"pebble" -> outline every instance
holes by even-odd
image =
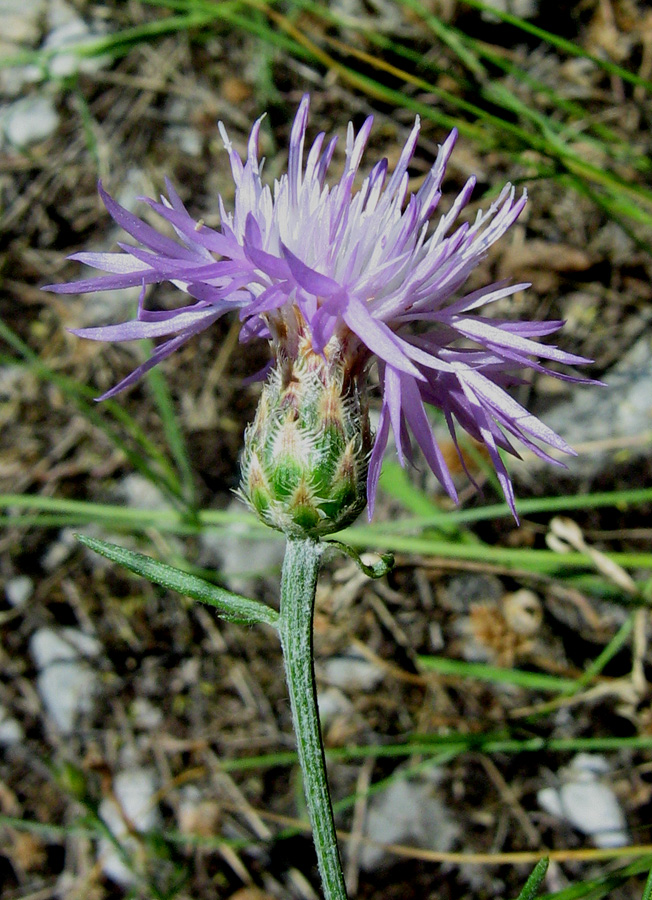
[[[0,366],[0,401],[6,402],[15,399],[16,395],[20,395],[21,400],[36,400],[38,393],[37,385],[33,378],[24,365],[7,365],[5,366]]]
[[[124,477],[117,486],[116,491],[117,496],[126,503],[128,507],[152,511],[169,509],[170,504],[165,496],[152,481],[137,473],[133,473]]]
[[[168,120],[171,124],[166,128],[165,136],[168,141],[177,145],[183,152],[195,157],[201,156],[203,148],[203,141],[202,136],[197,128],[187,124],[192,112],[192,105],[186,98],[175,97],[170,100],[167,112]]]
[[[328,728],[338,717],[343,716],[350,718],[353,712],[353,706],[351,702],[344,694],[341,690],[335,687],[319,688],[318,695],[318,707],[321,724],[323,729]]]
[[[30,651],[38,670],[37,688],[47,713],[61,735],[70,735],[74,730],[79,714],[92,712],[94,698],[98,692],[99,678],[97,673],[87,660],[88,657],[95,658],[101,654],[102,646],[96,639],[73,628],[56,629],[45,627],[35,632],[30,641]]]
[[[48,63],[49,75],[53,77],[68,77],[79,72],[91,72],[99,70],[110,62],[110,57],[106,54],[102,56],[85,56],[72,52],[65,52],[66,48],[71,48],[77,45],[90,43],[103,35],[92,30],[71,4],[61,0],[50,0],[48,15],[48,32],[42,46],[44,50],[57,51]]]
[[[134,317],[134,313],[137,306],[141,290],[140,285],[117,290],[109,290],[85,295],[82,303],[77,303],[71,313],[74,318],[74,327],[92,327],[126,320]],[[82,265],[79,271],[79,278],[96,277],[98,271]]]
[[[20,575],[9,579],[6,584],[5,589],[5,595],[8,602],[12,607],[17,608],[24,606],[31,597],[34,591],[34,582],[28,575]]]
[[[357,648],[351,647],[346,656],[335,656],[325,661],[320,667],[320,672],[322,679],[332,686],[348,692],[369,691],[376,687],[382,680],[385,673],[381,667],[361,656]]]
[[[75,536],[77,530],[70,528],[62,529],[57,538],[48,548],[41,559],[41,564],[46,572],[52,572],[60,566],[69,558],[75,548],[79,546]]]
[[[504,590],[501,582],[496,576],[480,573],[463,573],[451,577],[446,583],[444,590],[439,598],[441,605],[449,611],[459,613],[468,613],[472,605],[476,603],[497,603],[502,596]]]
[[[11,717],[5,707],[0,704],[0,746],[8,747],[21,742],[24,738],[24,732],[22,726],[15,718]]]
[[[542,416],[546,424],[558,433],[574,448],[593,443],[590,452],[581,452],[575,457],[564,456],[563,461],[571,474],[591,478],[604,471],[618,459],[633,459],[649,453],[649,435],[652,428],[652,339],[647,334],[637,341],[621,360],[603,376],[606,386],[577,385],[573,390],[571,399],[558,405]],[[524,462],[510,461],[511,470],[531,477],[543,464],[529,454]]]
[[[180,791],[180,801],[177,808],[177,819],[179,826],[179,830],[183,833],[194,837],[198,836],[211,837],[219,833],[219,826],[221,815],[220,805],[214,799],[203,799],[202,793],[196,785],[188,785]]]
[[[138,832],[147,832],[157,827],[160,823],[160,812],[154,800],[158,784],[155,771],[148,768],[132,768],[119,773],[113,780],[114,798],[105,798],[100,805],[100,815],[113,835],[120,843],[129,857],[134,859],[136,865],[140,847],[139,842],[128,834],[128,821]],[[127,889],[138,881],[136,872],[127,866],[122,856],[108,838],[101,838],[98,848],[102,870],[108,878]]]
[[[228,589],[236,593],[250,595],[255,588],[257,579],[261,577],[269,577],[269,589],[278,591],[278,581],[284,554],[284,542],[275,537],[256,539],[249,539],[250,527],[246,522],[229,524],[228,533],[206,530],[199,536],[199,547],[198,564],[208,568],[213,567],[218,569],[220,578]],[[226,509],[230,512],[247,513],[247,508],[238,500],[233,500]]]
[[[175,144],[185,153],[190,156],[197,157],[201,156],[203,148],[203,140],[201,135],[198,130],[190,126],[179,126],[175,125],[169,127],[166,131],[166,137],[170,142]]]
[[[153,730],[159,727],[163,720],[163,714],[162,710],[145,697],[137,697],[131,704],[129,710],[135,727],[145,730]]]
[[[500,12],[506,12],[524,19],[528,19],[533,18],[537,15],[539,4],[538,0],[485,0],[485,6]],[[501,20],[489,11],[483,10],[481,14],[483,20],[497,23]]]
[[[569,766],[559,771],[561,784],[557,787],[544,788],[538,791],[537,797],[540,807],[553,816],[566,821],[576,829],[592,839],[598,848],[612,848],[626,846],[630,841],[625,816],[617,796],[607,781],[609,766],[605,758],[601,756],[582,753],[577,755]]]
[[[40,36],[40,21],[46,9],[47,0],[0,0],[0,20],[2,24],[2,40],[8,43],[21,44],[35,44]]]
[[[454,822],[448,809],[439,797],[435,780],[424,778],[412,780],[396,780],[370,801],[365,830],[365,837],[384,844],[398,843],[443,852],[451,850],[459,834],[459,826]],[[363,870],[372,871],[390,861],[391,857],[380,847],[365,845],[362,850],[360,862]]]
[[[23,149],[39,143],[51,136],[57,128],[59,123],[59,117],[53,101],[50,97],[35,95],[19,99],[0,110],[0,141],[6,146]]]

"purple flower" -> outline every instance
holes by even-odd
[[[380,418],[369,465],[368,498],[371,516],[384,451],[391,426],[401,464],[411,457],[411,439],[418,443],[430,467],[454,500],[457,493],[426,412],[426,404],[441,409],[456,448],[458,427],[486,446],[511,509],[515,513],[513,489],[499,450],[518,456],[512,437],[543,459],[559,465],[540,445],[573,454],[567,443],[511,397],[504,388],[520,382],[522,370],[549,371],[543,363],[582,364],[590,361],[536,340],[560,329],[562,322],[515,322],[482,316],[481,309],[530,285],[498,282],[467,293],[464,286],[477,263],[517,219],[527,200],[510,185],[471,223],[455,224],[473,191],[476,179],[471,176],[447,214],[433,221],[445,168],[458,134],[454,130],[442,145],[434,165],[415,194],[408,195],[408,168],[420,133],[417,119],[391,176],[386,158],[375,164],[356,192],[353,188],[373,122],[370,116],[357,134],[349,123],[343,174],[334,185],[325,183],[337,140],[319,133],[304,160],[304,144],[310,98],[304,96],[292,126],[287,171],[272,187],[263,183],[257,146],[262,117],[252,127],[245,162],[234,149],[221,122],[220,129],[236,187],[233,212],[218,198],[221,224],[217,231],[192,218],[169,182],[167,199],[144,201],[174,229],[178,239],[165,236],[116,203],[100,186],[100,194],[111,216],[137,243],[120,245],[121,253],[77,253],[70,258],[109,273],[102,277],[47,287],[57,293],[82,293],[142,285],[137,317],[127,323],[75,330],[78,336],[106,342],[165,337],[150,359],[103,396],[113,396],[227,312],[237,308],[242,323],[241,340],[268,339],[274,355],[281,351],[291,358],[307,345],[319,355],[335,342],[345,347],[360,369],[376,358],[382,395]],[[148,311],[144,305],[146,286],[169,280],[193,301],[171,311]],[[572,381],[586,380],[553,371],[553,376]]]

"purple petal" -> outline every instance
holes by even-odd
[[[235,240],[208,227],[192,219],[185,209],[180,210],[175,207],[171,209],[163,204],[149,198],[141,198],[144,202],[181,232],[186,238],[212,252],[225,256],[230,256],[235,253],[242,254],[239,246]]]
[[[100,270],[116,274],[131,274],[135,271],[144,271],[152,268],[149,263],[142,262],[135,259],[133,255],[126,253],[117,253],[113,252],[109,253],[78,252],[67,258]]]
[[[147,361],[139,366],[133,372],[104,394],[97,398],[98,402],[110,398],[123,391],[137,382],[151,369],[178,349],[197,333],[197,329],[188,329],[187,331],[165,342],[158,347]]]
[[[288,182],[292,204],[296,205],[301,185],[301,171],[306,128],[310,102],[310,96],[304,93],[293,123],[290,138],[288,158]]]
[[[138,285],[155,283],[165,280],[163,276],[152,270],[139,269],[130,274],[101,276],[78,281],[59,284],[45,285],[43,289],[59,294],[76,294],[89,293],[107,290],[115,290]]]
[[[379,477],[384,453],[387,443],[389,431],[389,419],[386,406],[384,403],[381,408],[379,422],[369,463],[367,482],[368,517],[370,521],[373,514]]]
[[[356,334],[369,350],[394,368],[420,379],[424,378],[419,371],[410,361],[399,345],[399,340],[384,323],[373,318],[368,311],[363,303],[351,301],[342,312],[342,317],[351,330]]]
[[[320,273],[305,264],[284,245],[282,245],[282,250],[292,275],[299,286],[316,296],[330,297],[343,291],[342,286],[331,278]]]
[[[219,316],[213,308],[195,313],[185,312],[163,321],[149,322],[134,320],[114,325],[69,330],[76,336],[97,341],[115,341],[119,342],[157,337],[179,332],[204,322],[206,327]]]
[[[152,227],[148,225],[136,216],[118,204],[104,189],[100,181],[98,188],[102,200],[107,210],[112,217],[126,232],[151,249],[168,256],[177,257],[193,258],[193,254],[175,241],[162,235]]]
[[[462,334],[494,348],[512,349],[566,364],[585,364],[590,362],[588,359],[568,353],[550,345],[540,344],[527,338],[523,338],[512,332],[507,332],[479,318],[471,319],[453,316],[450,323]]]
[[[384,393],[384,402],[388,410],[396,445],[397,453],[401,466],[405,466],[402,444],[402,436],[403,428],[401,404],[401,385],[399,373],[390,366],[385,366]]]
[[[401,383],[403,398],[403,411],[412,432],[433,472],[444,487],[454,502],[458,502],[457,493],[449,470],[444,459],[440,448],[433,435],[432,428],[426,414],[416,381],[412,378],[401,375]]]

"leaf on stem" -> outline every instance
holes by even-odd
[[[131,551],[111,543],[77,534],[77,539],[87,547],[103,556],[152,582],[173,590],[216,608],[221,617],[229,621],[247,624],[268,624],[277,629],[279,616],[275,610],[264,604],[233,593],[188,573],[158,561],[141,553]]]

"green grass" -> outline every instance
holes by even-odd
[[[258,41],[269,73],[270,52],[291,57],[321,73],[329,71],[355,90],[392,108],[410,110],[444,128],[456,127],[483,151],[499,150],[517,163],[527,160],[531,179],[550,178],[589,198],[651,253],[650,236],[641,237],[632,225],[652,226],[652,193],[644,176],[652,170],[651,158],[605,124],[599,111],[592,115],[584,107],[528,73],[518,63],[434,16],[421,0],[398,0],[405,14],[420,19],[433,44],[446,48],[452,64],[446,67],[460,87],[454,92],[437,84],[443,67],[396,37],[374,31],[372,20],[352,18],[314,0],[291,0],[285,3],[248,0],[215,3],[210,0],[146,0],[146,5],[163,14],[146,23],[123,28],[105,36],[85,41],[71,49],[81,56],[125,56],[135,45],[154,42],[170,34],[187,33],[200,43],[206,40],[212,29],[248,32]],[[562,61],[580,57],[604,73],[646,93],[652,93],[651,81],[605,58],[589,53],[580,45],[543,30],[515,16],[490,10],[518,33],[535,37]],[[0,67],[35,64],[48,76],[48,65],[57,51],[40,50],[0,59]],[[534,95],[544,96],[552,111],[536,107],[495,76],[497,70],[528,86]],[[357,31],[367,50],[332,36],[328,30],[334,28],[346,34]],[[611,164],[598,166],[585,158],[588,143]],[[261,94],[272,97],[275,91],[268,75],[262,76]],[[425,104],[413,96],[414,87],[438,100]],[[488,8],[479,0],[464,0],[465,5],[480,10]],[[307,23],[301,20],[300,13],[313,17]],[[316,30],[311,22],[325,26]]]

